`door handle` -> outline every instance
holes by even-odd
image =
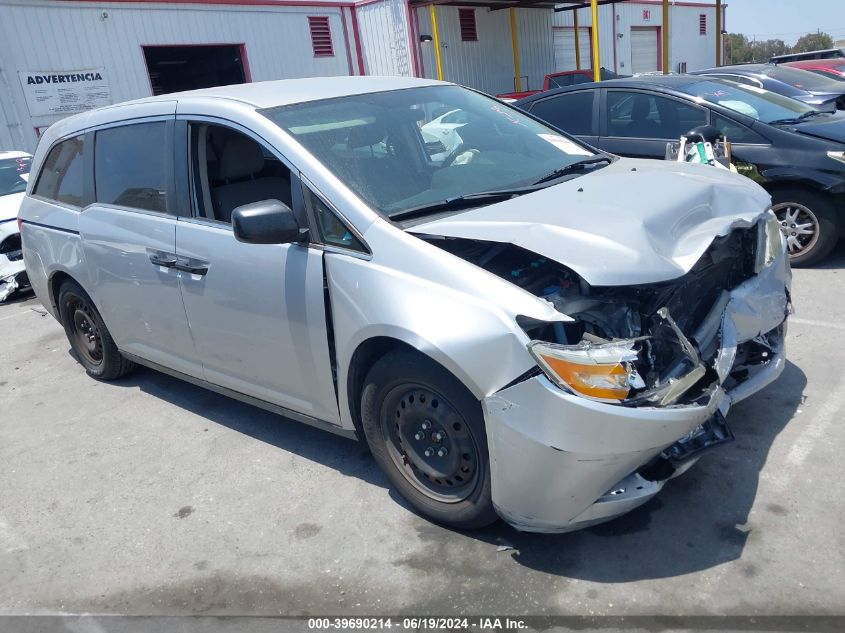
[[[177,270],[190,273],[190,274],[202,276],[208,272],[208,266],[203,264],[195,263],[178,263],[174,262],[173,268]]]
[[[165,253],[150,253],[149,256],[150,261],[155,265],[171,268],[175,266],[177,262],[176,257],[172,255]]]

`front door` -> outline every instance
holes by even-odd
[[[94,170],[95,201],[79,213],[79,225],[89,277],[88,289],[118,347],[122,350],[183,373],[200,376],[201,370],[190,335],[180,293],[178,273],[174,268],[176,218],[173,191],[173,152],[174,104],[159,103],[162,109],[170,109],[171,115],[136,120],[117,126],[97,130],[85,136],[85,153]]]
[[[601,149],[627,157],[664,159],[668,142],[675,141],[694,128],[707,124],[708,116],[706,109],[677,98],[636,90],[608,89],[601,117],[601,131],[598,144]]]
[[[299,179],[279,156],[245,130],[209,121],[180,121],[178,126],[189,149],[184,171],[190,174],[191,187],[176,226],[176,250],[179,261],[182,294],[190,328],[207,381],[321,420],[339,424],[339,413],[333,380],[326,321],[322,251],[304,244],[264,245],[237,242],[231,227],[231,211],[242,205],[268,199],[278,199],[294,209],[305,224]]]

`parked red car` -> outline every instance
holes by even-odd
[[[593,69],[583,69],[552,73],[545,76],[542,90],[533,90],[500,94],[495,96],[499,99],[510,101],[514,101],[552,89],[565,87],[577,84],[593,82]],[[614,79],[623,77],[603,67],[599,69],[601,80]]]
[[[845,58],[834,58],[830,59],[820,59],[804,60],[785,63],[784,65],[798,68],[819,74],[829,78],[845,81]]]

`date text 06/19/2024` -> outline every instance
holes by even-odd
[[[308,619],[308,628],[314,630],[372,630],[376,631],[386,629],[411,630],[415,631],[424,630],[519,630],[527,628],[525,621],[519,618],[501,617],[475,617],[471,618],[457,617],[405,617],[401,618],[379,617],[317,617]]]

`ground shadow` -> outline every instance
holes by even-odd
[[[733,408],[727,419],[737,440],[705,455],[690,471],[668,483],[662,492],[649,503],[613,521],[570,534],[548,535],[520,533],[501,523],[468,535],[496,544],[506,543],[514,548],[512,559],[528,568],[571,578],[610,583],[679,576],[739,559],[747,541],[759,535],[759,527],[748,524],[748,516],[756,496],[759,476],[773,441],[793,416],[801,401],[806,382],[805,374],[795,364],[787,363],[784,373],[774,384]],[[770,503],[764,511],[780,515],[789,513],[787,508]],[[742,570],[750,579],[758,572],[751,564]]]
[[[387,487],[387,480],[375,464],[365,444],[358,442],[297,422],[194,385],[160,372],[139,366],[136,371],[124,378],[109,384],[130,388],[135,387],[146,393],[204,418],[210,422],[224,426],[258,440],[334,469],[345,475],[357,477],[369,483],[382,487]]]
[[[708,453],[689,472],[669,482],[660,495],[646,505],[614,521],[570,534],[548,535],[521,533],[501,522],[483,530],[462,534],[494,545],[508,544],[514,548],[510,555],[515,562],[527,568],[565,577],[608,583],[677,576],[705,569],[740,558],[747,540],[755,538],[758,527],[748,524],[748,516],[756,496],[759,476],[773,441],[793,416],[801,401],[807,379],[801,369],[789,361],[782,376],[771,386],[733,408],[728,418],[737,440]],[[113,384],[136,388],[218,424],[381,487],[389,486],[364,445],[269,413],[152,370],[140,368],[134,374]],[[450,530],[426,523],[419,533],[423,540],[441,541]],[[788,509],[772,503],[764,510],[774,514],[786,514]],[[391,490],[391,498],[408,509],[408,504]],[[751,564],[742,572],[752,578],[757,572]]]

